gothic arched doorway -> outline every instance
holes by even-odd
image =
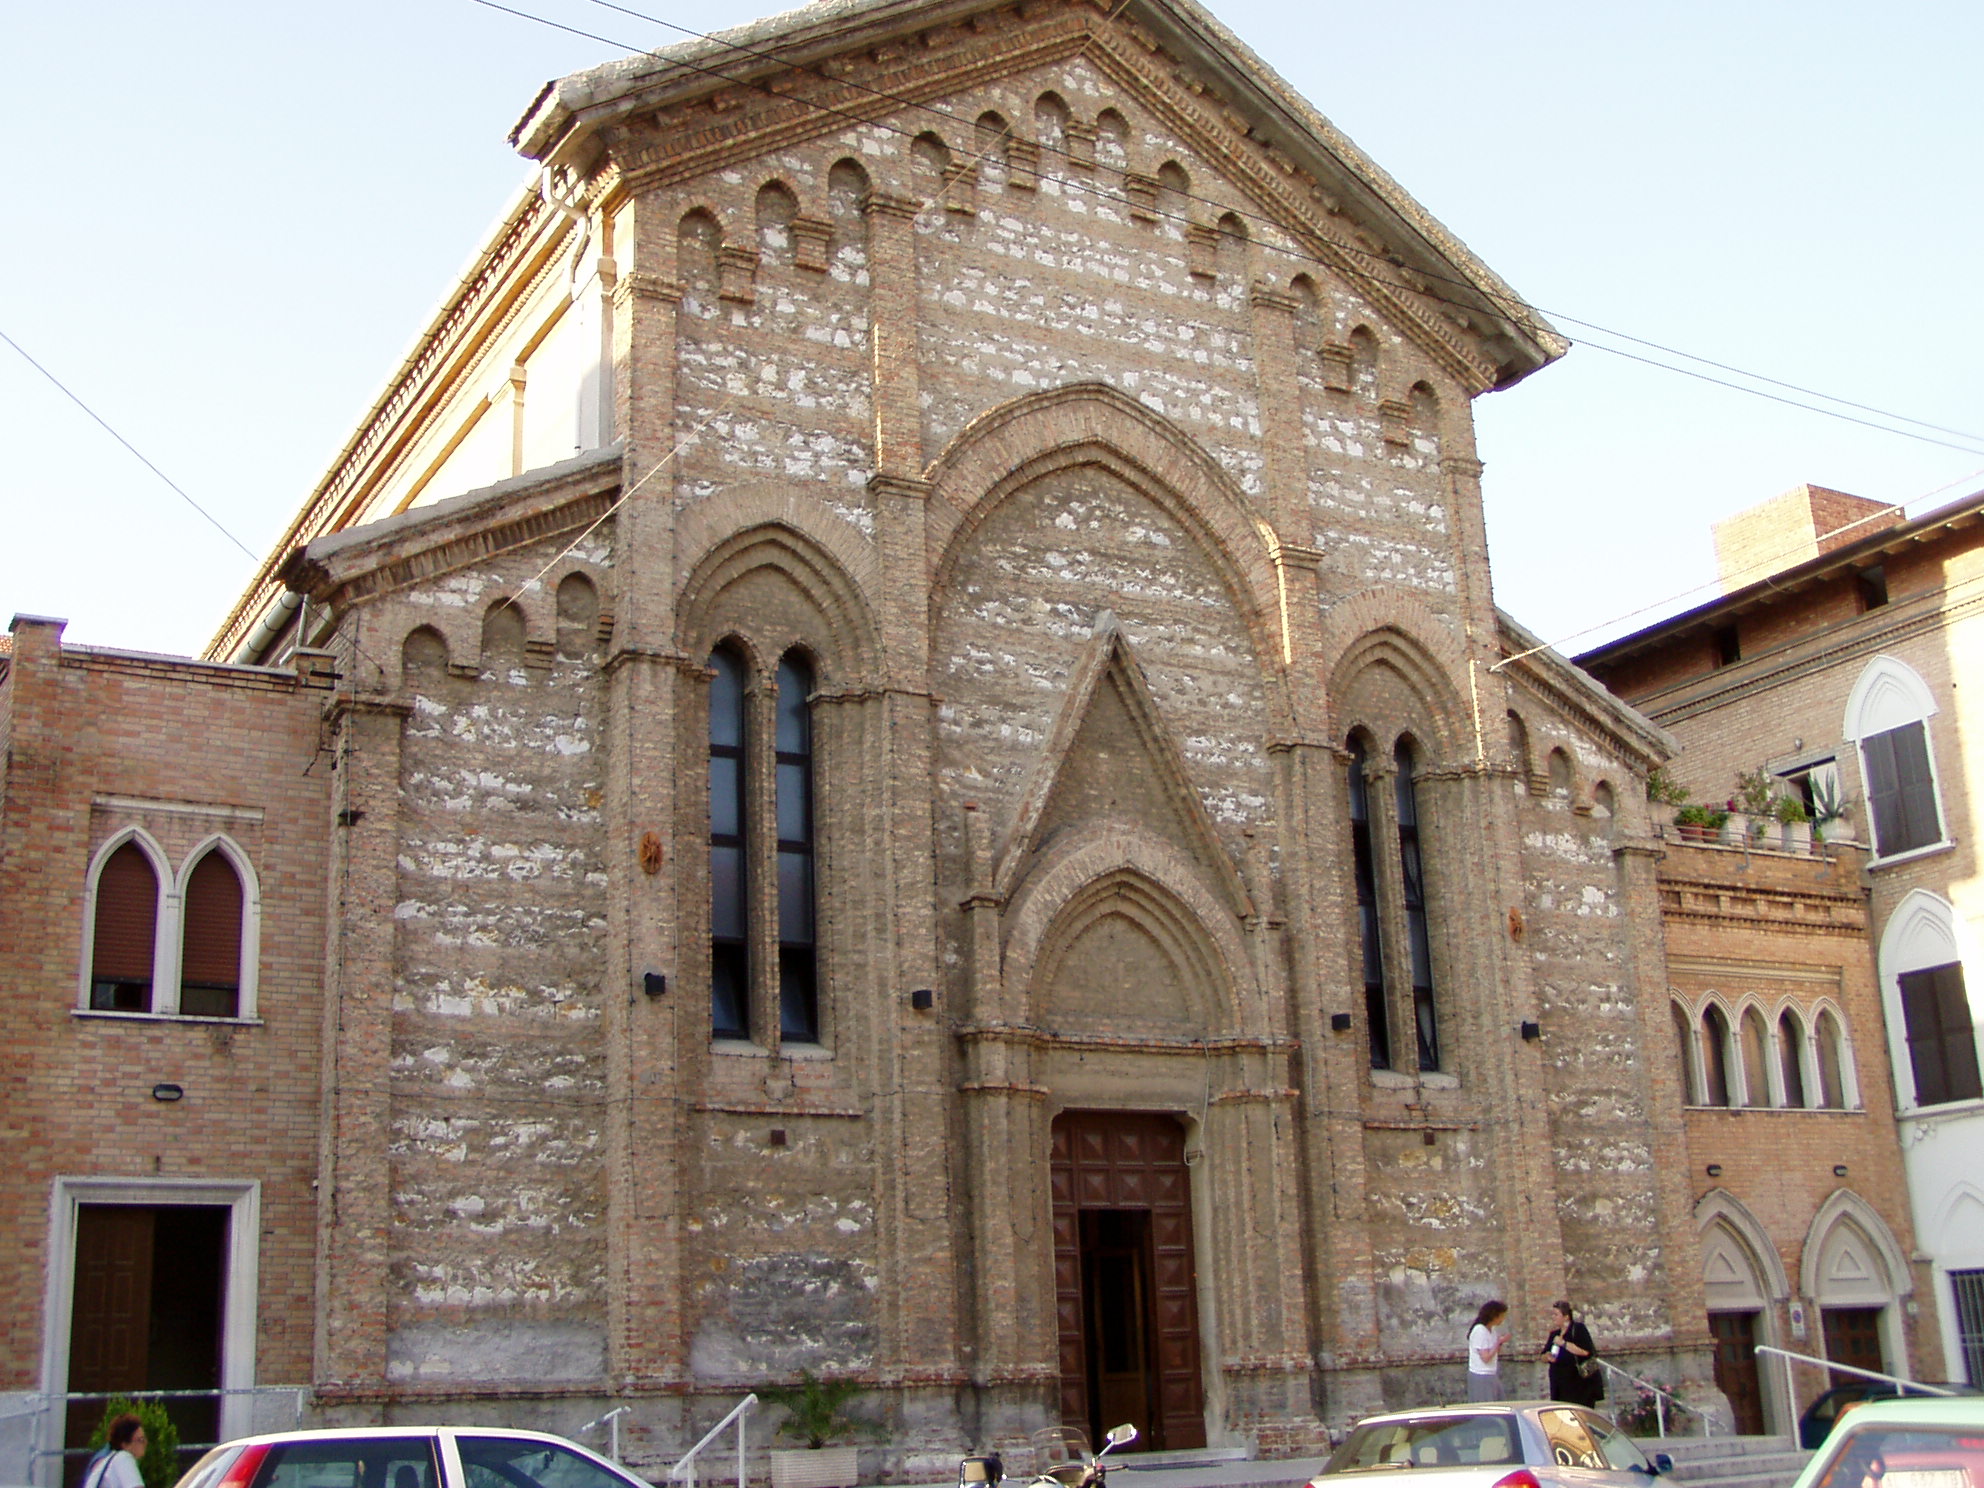
[[[1051,1171],[1056,1301],[1063,1422],[1083,1428],[1095,1443],[1108,1428],[1128,1420],[1139,1428],[1142,1444],[1155,1451],[1203,1446],[1206,1439],[1190,1194],[1183,1127],[1175,1117],[1145,1113],[1085,1111],[1062,1113],[1052,1128]]]

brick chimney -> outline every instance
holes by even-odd
[[[1878,530],[1901,524],[1906,518],[1899,508],[1810,484],[1800,486],[1712,526],[1720,587],[1726,594],[1857,541]]]

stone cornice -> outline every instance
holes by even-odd
[[[282,583],[336,609],[496,554],[584,528],[610,510],[623,473],[616,447],[552,467],[533,477],[505,483],[342,534],[324,537],[293,553],[280,572]]]

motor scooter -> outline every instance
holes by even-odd
[[[1025,1484],[1025,1488],[1104,1488],[1108,1467],[1104,1459],[1111,1450],[1133,1443],[1139,1434],[1135,1425],[1126,1423],[1108,1430],[1101,1452],[1090,1453],[1086,1437],[1077,1427],[1052,1427],[1035,1433],[1030,1441],[1034,1459],[1030,1474],[1006,1479],[1003,1459],[997,1451],[961,1459],[957,1488],[998,1488],[1003,1483]]]

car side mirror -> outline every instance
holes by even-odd
[[[1136,1425],[1129,1423],[1125,1423],[1110,1429],[1104,1438],[1108,1446],[1116,1447],[1125,1445],[1136,1440],[1139,1434]]]
[[[1655,1474],[1662,1475],[1670,1474],[1674,1469],[1674,1461],[1670,1454],[1665,1452],[1655,1452],[1651,1458],[1652,1469]]]

